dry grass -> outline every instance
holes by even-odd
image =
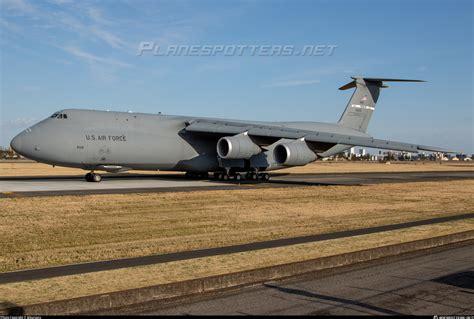
[[[84,171],[80,169],[69,168],[59,167],[52,167],[54,166],[39,163],[25,162],[11,162],[1,163],[0,161],[0,176],[30,176],[63,175],[82,175]]]
[[[466,220],[418,227],[378,234],[373,234],[306,244],[241,253],[160,264],[62,277],[41,280],[0,285],[0,310],[2,300],[19,305],[23,305],[64,299],[154,285],[228,273],[305,260],[376,247],[438,236],[474,229],[474,220]]]
[[[16,198],[0,199],[0,271],[41,267],[52,265],[137,256],[235,244],[264,240],[321,233],[458,214],[472,211],[474,204],[474,181],[452,181],[440,183],[435,182],[402,184],[388,184],[361,186],[339,186],[292,188],[252,189],[229,191],[201,191],[182,193],[162,193]]]
[[[465,170],[474,171],[474,164],[467,163],[439,162],[393,162],[390,164],[366,162],[317,162],[301,167],[297,167],[281,170],[278,172],[287,172],[296,174],[307,173],[338,173],[361,172],[405,172],[428,171],[456,171]],[[19,162],[0,162],[0,176],[40,176],[63,175],[84,175],[85,171],[81,169],[59,167],[38,163],[17,161]],[[169,174],[175,172],[155,171],[128,171],[132,173],[157,174]]]

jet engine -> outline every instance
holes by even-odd
[[[293,166],[302,166],[316,160],[317,156],[308,146],[304,140],[298,140],[287,143],[278,144],[274,149],[273,154],[275,161],[278,165]]]
[[[224,159],[248,159],[254,155],[261,153],[261,148],[256,144],[252,140],[246,133],[242,133],[234,136],[228,137],[223,137],[218,141],[217,146],[217,152],[220,157]]]

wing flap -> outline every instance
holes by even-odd
[[[344,135],[337,134],[321,133],[316,133],[305,136],[305,140],[312,142],[324,142],[331,143],[374,148],[401,151],[411,152],[426,151],[436,152],[451,153],[452,151],[447,150],[437,147],[427,146],[408,143],[386,140],[379,139],[375,139],[371,137],[364,137]]]
[[[418,148],[417,145],[413,144],[371,138],[369,137],[363,137],[351,136],[335,134],[319,133],[320,134],[311,134],[305,137],[305,140],[313,142],[325,142],[330,143],[343,144],[355,146],[360,146],[374,148],[387,149],[401,151],[414,152],[418,152]]]

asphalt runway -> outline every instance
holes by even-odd
[[[82,176],[20,177],[0,177],[0,197],[25,196],[83,195],[92,194],[111,194],[149,192],[169,192],[184,191],[234,189],[272,187],[343,185],[364,185],[382,183],[402,183],[432,181],[445,181],[467,179],[474,179],[474,171],[456,171],[452,172],[408,172],[386,173],[363,173],[311,174],[294,174],[272,173],[270,182],[260,182],[244,181],[239,183],[231,181],[227,182],[208,180],[188,180],[181,174],[158,175],[130,174],[105,174],[102,183],[87,183]]]
[[[231,291],[215,293],[186,299],[179,299],[164,306],[162,302],[157,301],[111,310],[110,313],[133,314],[170,315],[317,315],[325,316],[330,315],[472,315],[474,311],[474,241],[466,244],[440,247],[415,254],[402,255],[384,260],[343,267],[326,273],[320,272],[281,282],[269,282],[251,287]]]
[[[396,230],[425,225],[429,225],[446,222],[474,218],[474,213],[470,213],[395,224],[385,225],[359,229],[341,231],[330,233],[296,237],[271,240],[237,245],[204,249],[138,257],[120,259],[104,261],[82,263],[51,267],[0,273],[0,284],[58,277],[63,276],[79,274],[148,265],[206,257],[260,250],[306,243],[358,236]]]

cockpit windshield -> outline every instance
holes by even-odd
[[[57,112],[53,114],[50,118],[65,119],[67,119],[68,118],[66,113],[63,113]]]

